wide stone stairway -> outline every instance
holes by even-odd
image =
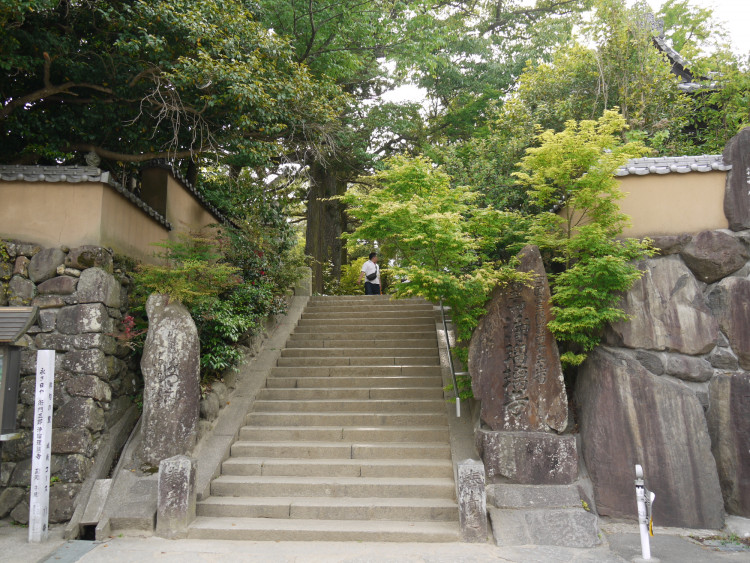
[[[446,405],[443,395],[435,318],[432,305],[422,300],[395,300],[379,297],[312,297],[248,416],[228,459],[223,463],[221,475],[211,484],[211,496],[198,504],[198,517],[190,527],[189,537],[206,539],[368,541],[458,541],[459,531]]]

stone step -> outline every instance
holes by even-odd
[[[435,332],[435,328],[434,324],[429,326],[417,327],[410,325],[379,325],[375,331],[369,326],[356,323],[349,323],[345,324],[339,323],[333,323],[329,325],[312,324],[308,325],[299,325],[294,329],[293,334],[300,334],[324,332],[340,332],[344,330],[349,334],[407,333],[418,332]]]
[[[374,296],[358,295],[330,296],[326,295],[310,297],[309,302],[313,304],[321,302],[332,302],[337,303],[353,301],[354,302],[387,301],[391,301],[395,303],[405,303],[414,302],[427,303],[426,299],[419,297],[414,297],[398,299],[390,295],[378,295]]]
[[[490,507],[489,514],[494,538],[497,545],[503,547],[529,545],[548,545],[564,547],[583,548],[595,547],[601,543],[597,516],[581,508],[543,509],[501,509]]]
[[[271,426],[384,426],[390,427],[395,426],[401,427],[406,426],[430,426],[447,425],[447,413],[382,413],[378,414],[370,413],[309,413],[277,412],[267,413],[251,412],[246,417],[246,425]]]
[[[308,315],[303,315],[298,322],[298,326],[307,326],[311,325],[323,328],[344,329],[350,326],[360,326],[363,328],[369,328],[373,331],[377,331],[378,327],[395,325],[396,326],[435,327],[435,319],[431,317],[418,316],[398,316],[378,317],[368,318],[364,321],[350,316],[330,314],[310,314]],[[330,330],[322,330],[322,332],[330,332]]]
[[[372,312],[416,313],[428,314],[432,314],[434,310],[433,306],[429,304],[418,304],[412,303],[398,304],[389,302],[387,303],[361,303],[357,304],[315,303],[308,306],[305,312],[332,312],[351,313],[359,317],[364,316]]]
[[[290,389],[264,388],[259,391],[257,398],[261,400],[315,400],[334,399],[363,400],[372,399],[376,400],[391,399],[441,400],[445,397],[443,390],[438,387],[427,387],[410,389],[396,388],[324,388],[314,389],[296,388]]]
[[[239,476],[221,475],[211,483],[211,494],[217,496],[254,496],[327,497],[378,497],[441,498],[454,499],[453,478],[387,478],[365,477],[298,477],[276,476]]]
[[[345,357],[340,357],[280,357],[277,362],[278,367],[303,367],[326,366],[363,366],[392,365],[406,366],[411,365],[440,365],[440,360],[438,356],[431,357]]]
[[[322,348],[286,348],[281,351],[281,357],[346,357],[359,356],[364,357],[368,356],[395,357],[420,357],[439,358],[439,351],[437,346],[423,347],[400,347],[366,347],[354,349],[350,348],[334,348],[330,347]]]
[[[296,378],[309,377],[322,377],[341,378],[373,376],[377,377],[392,376],[415,376],[419,377],[440,376],[442,371],[440,366],[431,366],[418,365],[414,366],[343,366],[275,367],[271,368],[270,373],[271,377],[292,377]]]
[[[320,442],[305,441],[271,442],[258,442],[236,441],[231,448],[231,456],[308,459],[397,459],[401,458],[416,459],[450,459],[450,445],[436,443],[422,444],[389,442],[375,443]]]
[[[305,498],[283,497],[211,497],[197,504],[197,513],[199,517],[256,518],[342,520],[350,521],[357,520],[436,521],[456,522],[458,518],[458,509],[456,503],[448,499],[380,498],[335,498],[317,497]]]
[[[428,387],[440,388],[443,383],[441,376],[374,376],[334,378],[326,376],[322,377],[311,377],[272,377],[267,380],[266,384],[268,388],[341,388],[345,387],[356,388],[371,388],[375,387],[388,388],[399,388],[410,389]]]
[[[273,541],[333,541],[416,542],[454,542],[459,540],[458,524],[454,522],[423,522],[299,519],[245,518],[215,518],[199,517],[190,525],[188,539]]]
[[[313,333],[307,332],[295,332],[291,334],[288,342],[292,342],[310,340],[342,340],[346,341],[359,340],[403,340],[411,343],[415,343],[422,340],[429,341],[437,340],[436,331],[434,330],[417,330],[404,333],[400,333],[396,336],[389,332],[385,331],[340,332],[325,332],[317,331]]]
[[[415,442],[430,443],[434,442],[445,443],[449,442],[449,434],[445,426],[402,427],[404,428],[374,427],[313,426],[299,427],[261,427],[245,426],[240,429],[239,440],[261,442],[262,441],[277,442],[306,440],[315,441],[381,442]]]
[[[427,458],[421,459],[307,459],[232,457],[222,464],[222,475],[265,476],[343,477],[428,477],[449,478],[453,476],[452,462],[448,459]]]
[[[307,399],[305,400],[257,400],[253,407],[253,412],[331,412],[370,413],[406,412],[421,413],[439,413],[445,411],[445,404],[442,400],[424,399],[403,400],[373,399],[356,400],[340,399]]]
[[[431,347],[437,348],[437,339],[434,337],[426,339],[394,338],[371,339],[363,340],[341,339],[332,340],[316,339],[294,339],[287,341],[286,348],[352,348],[352,349],[383,346],[384,347],[403,347],[412,345],[416,347],[426,348]]]

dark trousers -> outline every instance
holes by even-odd
[[[365,295],[380,295],[380,285],[378,284],[374,284],[366,280],[365,285]]]

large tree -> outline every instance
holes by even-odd
[[[256,4],[247,0],[146,0],[33,1],[10,0],[2,4],[3,35],[0,39],[0,63],[6,76],[0,85],[1,160],[7,162],[76,161],[76,153],[92,151],[111,161],[143,161],[162,156],[173,159],[196,158],[203,155],[243,166],[279,153],[279,142],[298,142],[325,129],[341,108],[341,92],[326,82],[316,80],[296,58],[287,40],[258,21]]]

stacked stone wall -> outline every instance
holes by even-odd
[[[0,240],[0,305],[33,305],[39,308],[38,320],[21,339],[23,345],[17,422],[20,438],[3,443],[0,470],[0,518],[10,516],[15,522],[26,523],[28,516],[28,486],[30,479],[35,380],[36,350],[51,349],[56,351],[50,506],[50,522],[66,522],[72,515],[76,495],[91,469],[104,432],[120,419],[142,387],[127,342],[118,337],[127,312],[129,280],[123,266],[116,265],[111,250],[96,246],[45,248],[30,243]]]
[[[750,231],[717,230],[676,237],[659,237],[655,241],[661,255],[640,263],[644,275],[624,297],[621,304],[631,320],[613,325],[606,334],[605,345],[596,350],[582,366],[575,387],[580,416],[582,452],[593,482],[597,508],[602,515],[634,518],[632,479],[634,463],[643,464],[648,486],[658,494],[654,507],[656,525],[721,528],[725,512],[750,517],[750,402]]]

